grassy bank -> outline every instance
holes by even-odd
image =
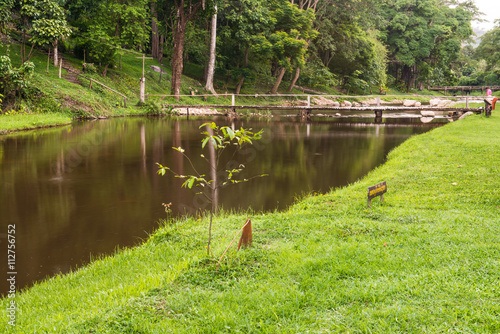
[[[0,115],[0,134],[7,133],[7,132],[25,130],[47,127],[65,125],[71,123],[71,118],[67,114],[55,113],[46,113],[42,114],[27,114],[5,115]]]
[[[387,163],[353,185],[322,195],[307,197],[286,211],[266,214],[253,214],[254,246],[250,249],[236,252],[233,247],[216,273],[215,262],[249,214],[222,214],[215,219],[214,255],[208,259],[205,254],[207,217],[193,218],[167,223],[137,248],[121,250],[114,256],[101,259],[74,273],[53,278],[17,295],[17,326],[15,332],[3,322],[1,332],[38,333],[287,333],[312,332],[440,333],[444,332],[489,333],[500,331],[500,180],[500,116],[486,118],[475,115],[410,139],[391,153]],[[369,210],[366,206],[366,188],[383,180],[387,181],[389,190],[383,204],[376,198]],[[1,317],[6,320],[7,298],[1,301]],[[22,247],[23,240],[16,240],[16,247]]]

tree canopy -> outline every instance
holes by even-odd
[[[477,70],[480,59],[486,62],[488,71],[497,71],[500,59],[498,47],[500,36],[498,27],[484,35],[478,49],[467,52],[467,43],[473,34],[470,23],[480,15],[471,0],[183,0],[5,0],[0,5],[0,34],[9,34],[34,48],[53,48],[56,54],[58,41],[68,38],[65,49],[100,66],[103,74],[116,63],[119,55],[124,52],[150,53],[161,62],[165,61],[172,67],[171,94],[180,95],[182,74],[195,75],[186,71],[185,64],[189,63],[204,68],[205,75],[196,74],[196,79],[205,80],[209,61],[208,53],[212,54],[210,81],[215,71],[215,83],[239,93],[244,84],[255,84],[276,93],[282,80],[290,82],[289,91],[297,83],[314,87],[334,87],[360,93],[382,90],[391,85],[407,90],[437,84],[454,84]],[[210,41],[210,36],[216,36],[215,44]]]

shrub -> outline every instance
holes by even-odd
[[[10,58],[7,56],[0,56],[0,94],[4,95],[5,99],[20,97],[25,96],[28,88],[29,88],[29,80],[32,76],[34,72],[35,65],[31,62],[26,62],[18,68],[13,68],[11,62]]]

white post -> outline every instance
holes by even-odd
[[[466,108],[469,108],[469,94],[467,91],[466,102]]]
[[[136,57],[134,58],[141,59],[142,59],[142,77],[140,80],[140,92],[139,99],[140,97],[140,102],[143,103],[145,102],[145,60],[148,59],[154,59],[151,57],[145,57],[145,54],[143,54],[142,57]]]
[[[381,97],[377,96],[377,107],[380,107],[380,98]]]
[[[235,106],[235,94],[232,94],[232,106]]]
[[[307,98],[307,106],[309,109],[310,105],[310,95],[308,95]]]
[[[145,77],[142,77],[140,81],[140,102],[143,103],[145,102]]]

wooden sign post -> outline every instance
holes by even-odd
[[[386,180],[374,186],[368,188],[368,192],[367,203],[369,208],[371,208],[371,200],[376,197],[379,196],[381,197],[381,201],[383,202],[383,195],[387,190]]]
[[[143,63],[142,70],[142,77],[140,81],[140,102],[143,103],[145,102],[145,60],[148,59],[154,59],[151,57],[145,57],[144,53],[142,56],[143,57],[136,57],[134,58],[141,59],[142,59]]]

